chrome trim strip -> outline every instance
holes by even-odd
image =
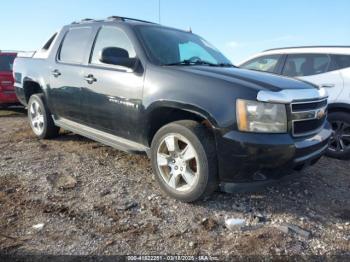
[[[323,128],[325,120],[323,123],[320,127],[314,130],[311,130],[307,132],[298,134],[295,133],[295,123],[298,122],[311,121],[309,120],[322,119],[325,115],[326,117],[328,105],[319,107],[314,109],[312,109],[305,111],[292,111],[293,105],[301,104],[305,104],[305,102],[297,102],[295,103],[290,104],[290,110],[292,118],[292,134],[294,137],[298,137],[310,135],[318,132]],[[317,103],[324,101],[326,99],[321,100],[310,101],[306,103],[308,104]],[[319,117],[319,113],[322,113],[322,117],[320,119]]]
[[[294,103],[292,104],[304,104],[317,103],[322,102],[326,100],[327,100],[328,97],[324,98],[322,98],[318,100],[306,101],[302,101]],[[297,112],[299,112],[298,110]]]
[[[313,111],[304,112],[292,113],[292,119],[293,123],[299,121],[313,120],[317,118],[317,116],[318,110],[311,110]]]
[[[277,103],[290,104],[290,103],[300,101],[307,102],[309,102],[305,100],[319,100],[323,98],[327,98],[328,96],[326,89],[322,88],[318,89],[315,88],[313,89],[309,88],[311,89],[285,89],[277,92],[271,91],[262,90],[258,92],[257,99],[258,101],[263,102]]]
[[[135,142],[101,131],[75,122],[64,118],[56,119],[53,115],[53,119],[56,126],[62,127],[62,128],[91,139],[96,141],[123,151],[136,153],[141,152],[147,152],[148,148],[145,146]]]

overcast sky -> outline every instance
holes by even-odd
[[[191,27],[193,32],[202,36],[221,50],[232,62],[236,63],[255,53],[268,48],[299,45],[350,45],[350,0],[267,0],[261,1],[255,0],[161,0],[161,23],[168,26],[184,29]],[[64,25],[83,18],[105,18],[112,15],[127,16],[157,22],[159,21],[159,0],[33,0],[29,1],[17,0],[2,1],[1,5],[0,26],[0,49],[10,49],[30,51],[41,47],[50,35]]]

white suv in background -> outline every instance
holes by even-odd
[[[317,46],[313,47],[296,47],[273,49],[267,50],[252,57],[240,63],[239,67],[247,69],[267,72],[296,78],[310,82],[321,87],[327,88],[329,96],[329,120],[334,131],[327,154],[329,156],[342,159],[350,159],[350,47],[338,46]]]

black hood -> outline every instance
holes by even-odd
[[[209,66],[178,66],[172,68],[181,71],[183,71],[201,76],[209,77],[230,82],[237,84],[243,84],[249,87],[252,87],[256,89],[261,90],[279,91],[285,89],[302,89],[317,88],[317,86],[307,82],[302,81],[292,78],[280,76],[275,74],[243,69],[237,68],[211,67]]]

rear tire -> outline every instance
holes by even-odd
[[[328,118],[333,130],[333,135],[332,135],[329,147],[327,150],[326,155],[330,157],[339,159],[346,160],[350,159],[350,114],[343,112],[335,112],[333,113],[329,113]]]
[[[184,120],[168,124],[160,129],[153,138],[151,149],[151,159],[153,170],[161,188],[168,195],[178,200],[185,202],[191,202],[199,200],[211,195],[218,187],[217,168],[217,160],[214,139],[212,133],[208,131],[206,127],[194,121]]]
[[[59,127],[55,126],[51,115],[45,103],[43,94],[35,94],[30,97],[28,104],[28,118],[32,129],[36,136],[42,139],[48,139],[53,138],[58,136],[59,132]]]

